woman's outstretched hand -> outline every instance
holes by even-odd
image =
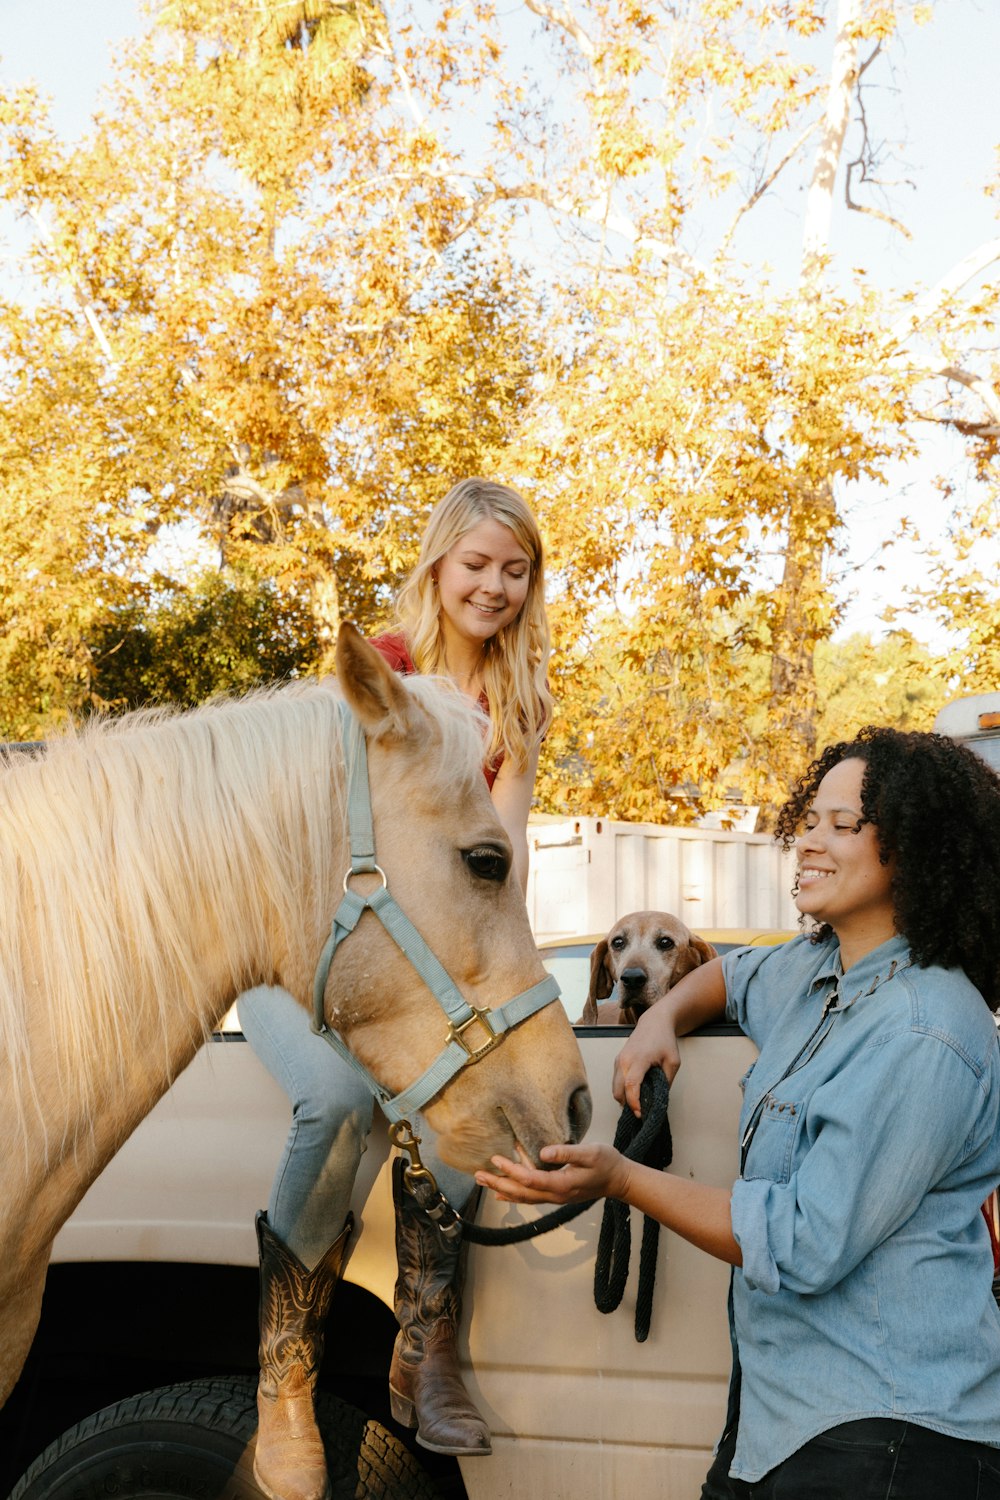
[[[500,1200],[525,1204],[544,1203],[566,1204],[608,1197],[624,1199],[628,1190],[630,1163],[610,1145],[595,1143],[576,1145],[555,1145],[544,1147],[541,1152],[542,1160],[559,1170],[543,1170],[535,1167],[520,1149],[518,1162],[498,1155],[492,1158],[495,1171],[477,1171],[475,1181],[494,1192]]]

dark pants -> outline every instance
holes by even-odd
[[[702,1489],[701,1500],[1000,1500],[1000,1450],[949,1437],[901,1420],[876,1418],[843,1423],[810,1441],[758,1481],[750,1483],[727,1477],[735,1446],[735,1431],[725,1436]]]

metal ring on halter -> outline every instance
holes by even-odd
[[[381,867],[377,864],[373,864],[372,869],[363,871],[356,871],[349,869],[345,874],[343,881],[343,890],[345,894],[348,892],[348,883],[353,875],[360,874],[376,873],[380,876],[382,883],[382,888],[387,890],[387,877]]]

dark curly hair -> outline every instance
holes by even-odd
[[[863,821],[873,824],[883,865],[896,858],[891,890],[897,930],[908,939],[914,960],[921,966],[961,967],[993,1010],[1000,1002],[1000,777],[968,748],[943,735],[867,726],[852,740],[830,745],[810,766],[777,817],[776,836],[788,850],[825,774],[845,759],[856,758],[864,762],[861,801]],[[831,933],[826,923],[816,933],[817,941]]]

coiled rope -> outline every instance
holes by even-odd
[[[669,1166],[672,1160],[672,1140],[667,1114],[670,1086],[658,1065],[647,1072],[640,1090],[641,1123],[627,1106],[622,1111],[614,1142],[615,1147],[628,1159],[661,1170]],[[629,1206],[619,1200],[608,1198],[605,1202],[595,1264],[594,1298],[598,1310],[605,1313],[613,1311],[620,1305],[628,1278],[631,1249],[631,1227]],[[653,1297],[660,1226],[656,1219],[644,1214],[634,1326],[636,1342],[644,1342],[649,1334]]]
[[[527,1242],[578,1217],[599,1200],[567,1204],[526,1223],[502,1228],[488,1228],[458,1214],[440,1193],[426,1169],[421,1167],[406,1185],[445,1237],[460,1236],[477,1245],[496,1246]],[[668,1120],[669,1086],[661,1068],[655,1065],[645,1074],[640,1091],[641,1119],[637,1119],[627,1104],[623,1107],[613,1144],[628,1160],[662,1170],[672,1162],[672,1139]],[[606,1198],[596,1255],[594,1291],[595,1304],[602,1313],[614,1311],[621,1303],[629,1271],[631,1248],[630,1208],[624,1202]],[[660,1224],[656,1220],[644,1215],[635,1318],[635,1340],[644,1342],[649,1332]]]

